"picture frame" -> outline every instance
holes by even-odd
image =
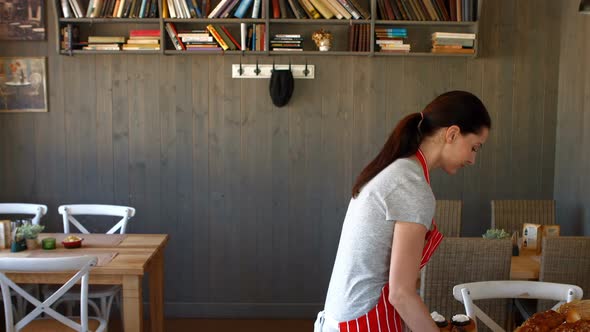
[[[0,57],[0,113],[21,112],[48,112],[47,83],[47,57]]]
[[[0,0],[0,40],[46,40],[46,20],[45,15],[46,11],[45,4],[48,2],[45,0]]]

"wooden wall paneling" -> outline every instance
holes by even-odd
[[[106,55],[98,55],[96,58],[96,83],[95,87],[96,101],[96,142],[97,164],[97,172],[95,202],[103,204],[111,204],[114,200],[114,181],[113,138],[112,134],[113,130],[113,113],[112,109],[113,91],[112,83],[113,79],[112,56]]]
[[[82,178],[83,176],[82,163],[83,154],[81,150],[85,147],[81,146],[84,141],[81,136],[87,134],[82,131],[80,124],[81,118],[80,110],[82,102],[81,99],[86,98],[86,93],[82,93],[83,82],[87,79],[78,73],[87,71],[91,72],[92,68],[86,68],[87,58],[83,57],[71,57],[64,61],[64,79],[71,84],[64,93],[67,101],[65,105],[65,130],[67,135],[66,146],[66,167],[67,171],[66,184],[66,202],[63,204],[79,204],[84,202],[83,194],[85,189],[82,187],[83,183]]]
[[[191,57],[180,57],[175,61],[175,82],[184,82],[184,84],[177,84],[175,91],[176,108],[168,110],[175,116],[175,135],[174,144],[169,148],[176,148],[176,166],[172,180],[176,182],[176,192],[170,196],[175,197],[168,207],[176,209],[176,219],[177,231],[175,240],[179,242],[178,250],[184,253],[179,262],[181,267],[192,265],[195,259],[193,255],[195,242],[192,236],[195,224],[192,218],[193,214],[193,175],[193,158],[192,154],[193,130],[192,123],[193,119],[192,104],[192,84],[193,80],[191,68]],[[177,270],[181,277],[179,281],[186,285],[193,285],[194,276],[191,270],[185,272],[182,268]],[[187,302],[192,299],[191,292],[185,292],[177,298]]]
[[[210,86],[211,103],[210,139],[211,144],[210,159],[212,201],[211,210],[211,231],[212,245],[210,249],[211,293],[216,296],[210,300],[217,302],[228,302],[239,301],[240,276],[239,248],[239,244],[241,236],[239,227],[240,219],[239,213],[240,201],[239,193],[240,153],[240,135],[239,98],[234,97],[239,91],[239,82],[232,80],[229,69],[230,61],[223,57],[211,57]]]
[[[584,82],[582,76],[577,74],[580,65],[573,59],[582,59],[585,55],[584,47],[569,47],[580,42],[577,33],[581,26],[582,17],[574,15],[576,8],[572,1],[566,1],[561,13],[561,34],[559,80],[558,116],[556,130],[555,187],[554,194],[556,201],[557,222],[562,226],[562,232],[569,234],[579,234],[582,229],[579,224],[579,217],[577,212],[578,204],[579,175],[581,170],[581,164],[574,162],[578,159],[579,147],[577,138],[582,136],[584,131],[581,111],[583,100],[582,89]]]
[[[377,101],[377,107],[383,107],[386,112],[382,145],[383,145],[397,124],[406,114],[404,110],[404,103],[405,93],[404,89],[405,83],[405,75],[403,75],[405,62],[403,58],[387,57],[373,59],[378,62],[373,68],[373,74],[375,78],[375,82],[382,82],[382,84],[375,84],[375,97]],[[357,175],[353,172],[353,177]]]
[[[241,221],[240,210],[241,203],[240,188],[240,178],[241,166],[240,162],[241,140],[241,136],[240,81],[231,77],[231,71],[232,57],[223,57],[221,79],[223,80],[224,92],[224,97],[222,100],[223,113],[224,117],[223,122],[222,133],[225,144],[223,151],[223,156],[225,172],[224,190],[225,194],[227,219],[224,220],[227,224],[229,232],[224,237],[222,241],[224,245],[228,247],[230,255],[230,260],[224,263],[232,266],[230,269],[224,268],[225,272],[228,276],[230,284],[225,286],[233,303],[240,301],[239,289],[241,288],[240,275],[240,263],[238,253],[240,249],[240,242],[243,236],[240,226]]]
[[[270,157],[272,140],[271,133],[271,110],[268,106],[268,96],[263,93],[268,90],[268,80],[234,79],[240,86],[240,124],[241,128],[240,159],[241,170],[239,183],[241,192],[239,211],[241,220],[239,224],[240,231],[239,250],[235,253],[239,258],[241,282],[250,287],[241,287],[239,296],[242,302],[258,302],[261,294],[268,290],[269,282],[262,271],[267,265],[273,265],[271,261],[264,262],[262,256],[266,256],[265,248],[272,246],[271,237],[267,235],[272,232],[272,225],[264,224],[269,221],[267,215],[273,210],[272,203],[272,198],[269,194],[271,177],[272,161]],[[240,57],[231,57],[234,63],[239,63]],[[242,60],[242,62],[251,63],[255,59]],[[270,225],[271,229],[264,229]],[[274,221],[280,223],[278,218]]]
[[[161,213],[155,217],[160,221],[159,229],[171,235],[171,240],[165,253],[165,264],[178,273],[165,273],[165,284],[174,285],[177,281],[178,274],[184,255],[191,256],[189,251],[184,252],[185,243],[182,242],[183,222],[179,217],[179,208],[176,202],[177,198],[177,176],[176,121],[176,112],[179,95],[177,93],[179,83],[176,80],[178,62],[184,60],[179,58],[161,57],[159,63],[159,84],[158,89],[160,96],[158,103],[159,117],[159,131],[152,134],[159,135],[160,140],[159,153],[160,175],[159,182]],[[182,288],[174,287],[167,287],[166,294],[171,298],[182,297],[190,292],[190,284]],[[183,255],[177,255],[178,252],[183,252]],[[187,242],[186,246],[191,246]]]
[[[323,81],[313,82],[322,88],[322,134],[321,145],[323,150],[321,159],[317,161],[322,165],[323,178],[321,192],[322,201],[321,208],[320,241],[319,251],[320,255],[320,280],[329,280],[331,275],[334,261],[341,233],[333,230],[341,228],[351,196],[351,186],[350,181],[343,181],[351,178],[351,166],[345,162],[351,159],[351,147],[353,143],[352,127],[350,125],[350,120],[353,116],[353,86],[352,81],[355,75],[352,70],[346,71],[341,68],[364,68],[367,81],[376,83],[371,68],[375,65],[366,59],[354,66],[353,57],[347,57],[339,62],[331,61],[325,62],[322,67],[324,74]],[[327,284],[307,282],[308,293],[305,298],[313,299],[315,294],[318,301],[324,298],[318,296],[326,291]],[[386,109],[377,107],[371,112],[373,117],[381,117],[381,122],[384,122]],[[374,98],[374,90],[366,97]]]
[[[585,153],[580,153],[577,155],[582,156],[582,163],[581,167],[582,171],[580,176],[582,179],[579,186],[582,188],[580,198],[583,214],[583,218],[580,222],[582,230],[583,231],[576,234],[582,234],[586,236],[590,235],[590,218],[588,198],[590,195],[590,179],[587,175],[587,170],[590,169],[590,157]],[[584,96],[582,108],[578,109],[583,113],[584,123],[584,133],[581,146],[588,146],[590,143],[590,134],[588,128],[590,128],[590,115],[588,114],[590,109],[590,89],[588,88],[590,85],[590,65],[584,62],[580,74],[583,75],[584,87]],[[582,24],[582,28],[577,31],[582,31],[581,38],[585,52],[586,58],[590,53],[590,43],[585,37],[590,31],[590,24],[586,18]]]
[[[72,110],[72,115],[76,114],[74,117],[78,119],[79,132],[80,174],[80,191],[81,197],[74,198],[74,203],[83,202],[94,203],[96,198],[95,190],[98,186],[97,151],[97,111],[96,107],[97,103],[96,84],[96,56],[81,57],[78,65],[83,67],[77,68],[78,72],[86,71],[89,74],[83,75],[80,79],[80,90],[74,92],[80,92],[79,108]]]
[[[128,87],[129,75],[127,64],[129,57],[112,56],[113,97],[112,104],[113,130],[112,128],[113,142],[114,187],[114,197],[115,204],[122,205],[130,205],[129,179],[129,96],[132,96]]]
[[[290,276],[284,288],[286,301],[296,303],[306,302],[311,291],[315,286],[310,285],[305,275],[314,274],[320,283],[324,280],[323,267],[319,266],[322,259],[316,260],[307,258],[317,256],[320,252],[322,237],[322,205],[324,201],[322,195],[324,170],[322,163],[322,140],[324,136],[322,122],[324,118],[324,107],[322,95],[327,92],[325,86],[333,82],[330,78],[332,73],[326,70],[317,70],[314,80],[300,84],[302,88],[302,101],[299,105],[304,108],[304,137],[294,137],[298,142],[301,138],[305,148],[305,161],[304,168],[300,170],[303,174],[293,174],[291,181],[302,181],[304,182],[295,186],[296,191],[290,193],[291,199],[288,232],[289,239],[288,243],[289,249],[287,259]],[[309,61],[319,68],[327,68],[328,58],[317,58]]]
[[[492,128],[488,140],[481,153],[493,155],[493,162],[490,176],[495,180],[488,189],[493,199],[506,198],[511,196],[513,180],[511,176],[512,161],[511,156],[512,124],[512,104],[514,89],[514,59],[512,55],[516,47],[515,38],[506,38],[506,36],[512,34],[515,28],[516,14],[515,2],[510,0],[502,0],[501,6],[494,6],[493,2],[485,1],[483,10],[487,14],[482,16],[480,35],[483,41],[483,56],[494,58],[494,61],[484,61],[482,97],[485,105],[489,112],[492,119]]]
[[[531,168],[530,165],[541,165],[540,149],[531,149],[530,146],[542,144],[542,127],[543,123],[542,110],[543,92],[544,64],[542,60],[544,47],[543,40],[547,37],[542,34],[537,12],[529,11],[532,1],[522,1],[516,3],[516,10],[518,14],[516,24],[516,42],[518,46],[515,55],[515,87],[519,92],[513,96],[513,120],[512,161],[513,159],[512,177],[519,180],[524,185],[512,188],[512,192],[515,197],[546,198],[545,194],[550,195],[550,193],[543,193],[539,191],[539,177],[541,176],[540,167]],[[535,6],[541,10],[545,7],[544,3],[535,3]],[[529,191],[534,188],[534,192]]]
[[[210,70],[209,57],[192,57],[191,76],[191,88],[193,117],[192,121],[193,127],[193,142],[192,147],[193,169],[193,214],[192,221],[194,225],[192,236],[194,242],[192,256],[195,260],[191,264],[194,278],[193,283],[193,299],[198,302],[209,302],[209,250],[211,243],[209,233],[211,220],[209,206],[210,202],[209,187],[209,105],[210,101],[209,90],[209,79],[208,74]],[[161,59],[161,67],[166,62],[170,62],[165,57]]]
[[[560,56],[560,49],[557,45],[560,38],[560,27],[554,23],[559,22],[562,3],[552,1],[545,3],[545,12],[539,17],[541,26],[550,26],[554,28],[548,30],[544,38],[545,46],[539,52],[544,55],[543,61],[544,75],[542,82],[544,82],[543,117],[541,152],[541,175],[539,179],[540,183],[539,191],[546,197],[550,198],[553,197],[554,187],[553,179],[555,174],[555,151],[557,116],[558,83],[559,71],[559,66],[555,65]]]

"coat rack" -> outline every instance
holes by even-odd
[[[232,64],[232,78],[270,78],[272,73],[273,67],[278,70],[285,70],[291,68],[294,79],[315,79],[315,65],[303,64],[296,65],[292,64],[243,64],[239,64]]]

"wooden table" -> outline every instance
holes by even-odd
[[[540,258],[542,258],[535,253],[529,253],[525,251],[522,251],[519,256],[513,256],[511,260],[511,265],[510,280],[539,280],[540,264]]]
[[[115,246],[95,248],[63,249],[58,248],[55,252],[66,251],[71,254],[75,249],[83,255],[95,253],[115,251],[119,254],[104,266],[94,267],[90,272],[89,284],[99,284],[122,285],[123,300],[123,325],[126,332],[135,331],[139,332],[143,331],[143,306],[142,281],[145,274],[149,273],[150,323],[152,332],[164,332],[163,307],[163,251],[168,241],[168,234],[127,234],[126,238],[119,244]],[[62,284],[70,278],[72,274],[62,273],[51,273],[30,273],[26,274],[14,273],[8,274],[9,278],[18,283],[47,284]],[[26,257],[32,251],[25,251],[17,253],[11,253],[7,250],[0,250],[0,257]],[[46,237],[50,234],[43,234],[39,237]]]

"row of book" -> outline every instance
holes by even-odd
[[[176,50],[183,51],[205,51],[228,50],[240,50],[261,51],[265,50],[265,38],[266,28],[265,24],[252,24],[240,23],[240,43],[225,26],[214,24],[207,25],[206,29],[186,30],[178,30],[174,23],[167,22],[165,27],[169,37]]]
[[[84,3],[80,0],[60,0],[63,18],[81,18],[85,17],[94,18],[103,18],[107,17],[120,18],[156,18],[159,16],[158,11],[158,0],[89,0],[88,5],[84,7]]]
[[[432,34],[432,53],[462,54],[475,54],[475,45],[476,35],[473,33],[458,33],[440,32],[436,32]]]
[[[431,21],[475,21],[477,14],[477,0],[377,0],[378,12],[380,19],[387,20]]]
[[[349,39],[348,50],[351,52],[370,52],[370,24],[352,24],[349,29]]]
[[[162,0],[162,13],[164,18],[202,18],[207,16],[211,6],[211,0],[203,0],[199,6],[198,0]]]
[[[398,28],[376,27],[375,29],[376,43],[379,48],[379,52],[402,53],[409,53],[411,49],[411,45],[408,43],[406,43],[408,35],[406,28]]]
[[[362,6],[358,0],[271,0],[271,8],[272,18],[287,18],[294,17],[300,19],[321,19],[330,19],[334,18],[339,19],[370,19],[370,12]]]

